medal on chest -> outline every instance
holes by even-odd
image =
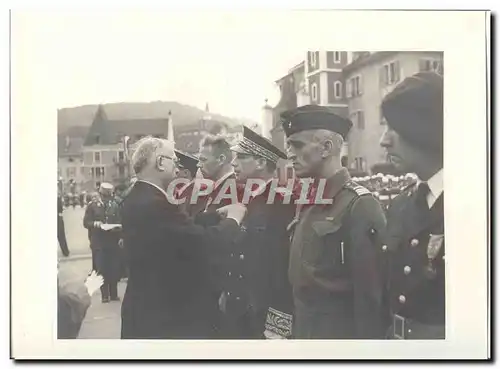
[[[435,263],[437,257],[442,247],[444,239],[444,234],[436,235],[430,234],[429,241],[427,247],[427,255],[428,261],[427,265],[424,270],[426,276],[431,279],[435,278],[437,274]]]

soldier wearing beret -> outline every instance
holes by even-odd
[[[390,267],[387,284],[390,315],[388,335],[392,338],[403,339],[445,339],[445,264],[443,196],[443,83],[442,77],[434,73],[420,73],[406,79],[389,94],[382,102],[382,111],[389,125],[381,140],[381,144],[387,151],[389,158],[399,169],[417,174],[419,180],[402,191],[400,195],[394,199],[388,211],[388,225],[382,252],[386,257]]]
[[[335,114],[327,107],[315,106],[304,106],[282,114],[282,122],[287,138],[287,153],[299,178],[327,179],[323,198],[333,200],[329,205],[315,204],[297,206],[295,219],[289,226],[294,229],[291,241],[289,276],[293,291],[295,305],[293,330],[294,338],[303,339],[374,339],[382,337],[382,294],[383,284],[377,251],[381,246],[380,236],[385,227],[385,216],[380,204],[368,190],[352,181],[346,168],[342,168],[340,158],[342,145],[352,125],[350,121]]]
[[[89,230],[90,245],[92,252],[93,269],[104,277],[104,283],[101,289],[102,302],[107,304],[110,300],[115,301],[119,300],[117,288],[117,284],[120,278],[120,250],[119,246],[120,236],[120,229],[103,229],[103,224],[121,224],[119,207],[113,196],[113,186],[108,183],[101,183],[99,191],[100,196],[91,202],[86,209],[83,221],[84,227]]]
[[[241,198],[247,205],[247,214],[240,226],[240,233],[228,248],[223,259],[223,273],[222,286],[223,292],[220,303],[223,312],[221,338],[230,339],[290,338],[292,333],[292,321],[293,303],[291,289],[287,277],[289,254],[289,241],[286,227],[293,218],[294,209],[292,204],[283,204],[282,197],[272,192],[272,185],[278,186],[275,178],[276,166],[279,159],[286,159],[286,155],[266,139],[244,126],[243,139],[230,149],[237,154],[233,160],[234,173],[239,184],[247,186],[248,200]],[[261,182],[259,186],[252,189],[249,183],[253,180]],[[270,196],[272,201],[267,203]]]

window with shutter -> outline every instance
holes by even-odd
[[[400,81],[401,74],[401,70],[399,61],[395,61],[394,64],[394,68],[395,76],[394,81],[396,82]]]
[[[361,95],[363,93],[363,89],[362,76],[358,76],[358,95]]]
[[[390,84],[389,76],[390,74],[389,65],[385,65],[384,68],[384,84],[386,85]]]
[[[334,84],[334,95],[336,99],[338,99],[342,98],[342,83],[340,81],[336,81]]]
[[[317,94],[317,84],[315,83],[312,84],[311,92],[312,92],[311,94],[312,100],[316,102],[318,97]]]

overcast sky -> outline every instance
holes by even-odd
[[[279,100],[279,93],[274,81],[287,73],[288,69],[305,59],[306,48],[298,46],[298,38],[312,37],[304,27],[297,27],[297,18],[270,12],[257,16],[248,12],[242,13],[132,12],[107,12],[40,13],[24,14],[18,18],[13,14],[13,40],[23,40],[23,58],[36,64],[37,78],[42,78],[55,105],[54,109],[95,103],[167,100],[190,104],[204,109],[207,101],[211,111],[234,117],[245,117],[259,121],[265,97],[273,105]]]

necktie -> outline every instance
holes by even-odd
[[[431,190],[426,182],[421,182],[417,190],[416,200],[416,204],[418,211],[419,214],[424,217],[427,216],[430,210],[427,201],[427,196]]]

